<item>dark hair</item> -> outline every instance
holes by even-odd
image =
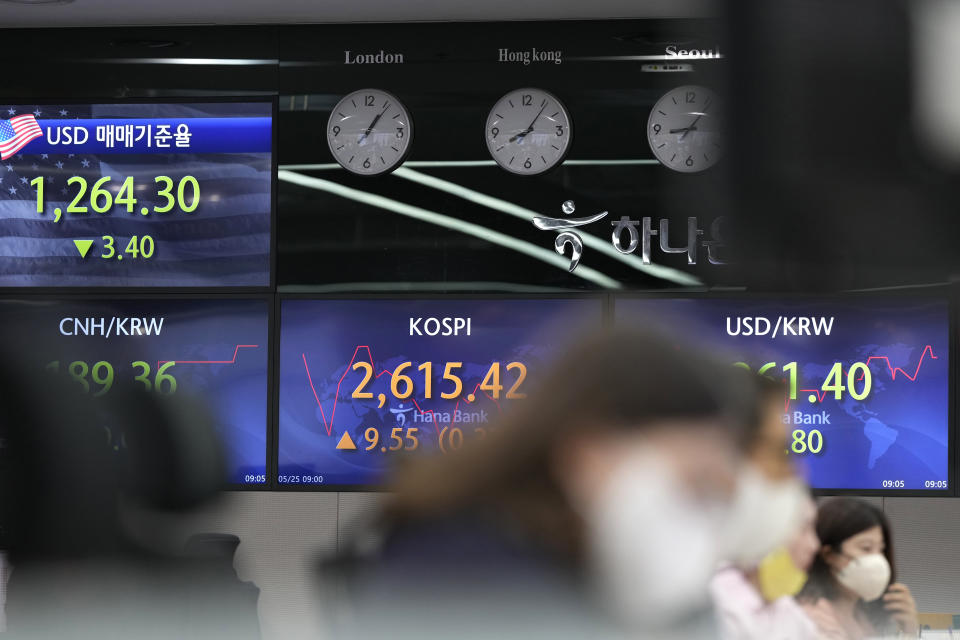
[[[880,509],[862,500],[851,498],[835,498],[823,503],[819,508],[817,519],[817,534],[821,542],[821,552],[817,555],[809,572],[808,581],[797,598],[812,603],[822,598],[830,601],[838,598],[841,587],[825,559],[823,551],[828,547],[835,552],[839,552],[844,541],[877,525],[881,528],[885,544],[883,552],[891,567],[891,583],[896,581],[893,543],[889,521]],[[859,602],[858,609],[879,632],[891,627],[891,620],[883,605],[882,598],[870,603]]]
[[[752,375],[752,381],[755,387],[755,401],[751,411],[745,416],[747,420],[743,434],[745,448],[749,449],[754,440],[759,437],[764,428],[770,404],[776,402],[783,404],[787,392],[786,382],[764,375]]]
[[[394,480],[395,493],[387,508],[387,525],[451,515],[463,510],[493,511],[544,546],[576,557],[582,549],[582,525],[555,478],[554,459],[558,444],[585,431],[603,433],[650,428],[653,423],[672,420],[698,422],[714,420],[719,428],[729,430],[730,439],[743,446],[748,439],[743,432],[750,427],[749,413],[756,408],[756,388],[745,371],[715,361],[678,343],[678,338],[635,329],[621,328],[593,334],[552,364],[536,390],[513,410],[483,439],[445,456],[421,459],[401,470]]]
[[[758,389],[758,404],[775,400],[779,400],[783,401],[786,391],[786,381],[780,380],[764,375],[756,375],[756,382]]]
[[[194,507],[215,496],[225,476],[215,424],[205,408],[188,395],[174,403],[161,401],[156,394],[148,394],[131,382],[117,383],[99,403],[92,402],[67,375],[36,371],[20,353],[4,351],[0,358],[0,387],[7,391],[0,409],[0,545],[17,565],[36,558],[83,556],[128,549],[117,497],[121,493],[130,501],[157,508],[172,509]],[[124,453],[116,453],[104,433],[123,433]]]

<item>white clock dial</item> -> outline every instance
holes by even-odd
[[[327,127],[327,141],[332,154],[339,164],[351,172],[362,175],[377,175],[391,171],[402,163],[412,143],[413,127],[409,113],[398,99],[385,91],[374,89],[363,89],[345,96],[332,110]]]
[[[532,88],[526,88],[513,91],[502,97],[491,110],[486,121],[485,137],[490,154],[500,166],[516,174],[533,175],[547,171],[561,162],[566,154],[572,139],[571,123],[567,110],[557,98],[544,90]]]
[[[663,165],[680,172],[692,173],[702,171],[714,165],[719,159],[722,153],[719,117],[720,102],[715,93],[703,87],[689,85],[675,88],[668,92],[657,101],[650,113],[647,125],[648,141],[655,156]]]

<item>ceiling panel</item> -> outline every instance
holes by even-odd
[[[0,0],[0,24],[11,27],[225,24],[275,24],[412,21],[533,20],[631,18],[662,17],[700,17],[709,15],[714,3],[709,0],[594,0],[588,3],[577,0],[486,0],[482,2],[439,0],[309,0],[232,0],[228,3],[209,0],[166,0],[162,2],[131,2],[127,0],[74,0],[67,4],[27,5]]]

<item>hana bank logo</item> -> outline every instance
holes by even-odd
[[[5,120],[0,120],[0,160],[5,160],[17,153],[32,140],[44,136],[34,114],[25,114]]]
[[[686,253],[688,266],[697,264],[699,246],[706,249],[708,262],[715,265],[729,264],[721,255],[726,244],[722,236],[723,216],[716,218],[710,226],[710,240],[700,240],[705,232],[698,228],[697,217],[687,217],[687,240],[685,245],[671,246],[669,236],[670,220],[661,219],[656,230],[652,227],[652,218],[646,216],[640,220],[632,220],[627,216],[622,216],[611,222],[613,229],[611,238],[613,246],[622,254],[631,254],[640,246],[642,263],[648,265],[652,263],[652,237],[658,236],[660,250],[664,253]],[[539,230],[559,231],[554,243],[556,252],[560,255],[565,255],[566,245],[571,247],[571,262],[568,270],[572,273],[578,265],[583,253],[583,239],[574,229],[599,221],[608,215],[607,210],[591,216],[559,218],[539,216],[533,218],[533,223]],[[566,200],[560,208],[566,217],[575,212],[576,206],[572,200]],[[627,236],[627,243],[623,243],[625,232]]]

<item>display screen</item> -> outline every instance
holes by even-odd
[[[228,484],[266,484],[268,369],[268,303],[267,299],[154,299],[110,300],[21,300],[0,302],[0,329],[22,346],[28,365],[69,376],[94,401],[108,400],[115,385],[138,385],[172,403],[185,394],[201,399],[214,414],[221,436],[228,466]],[[119,452],[125,447],[124,434],[104,424],[109,445]]]
[[[699,342],[743,366],[787,382],[782,420],[789,430],[789,450],[813,488],[827,490],[948,490],[950,486],[950,406],[949,309],[947,301],[915,298],[856,298],[844,300],[788,300],[745,298],[687,299],[616,299],[616,322],[648,323],[670,327],[684,339]]]
[[[2,105],[0,124],[0,287],[266,287],[271,284],[272,134],[273,102],[223,102],[219,103],[147,103]]]
[[[373,485],[381,482],[393,457],[413,452],[448,452],[486,434],[500,413],[522,399],[547,362],[562,346],[560,329],[600,328],[602,312],[599,299],[483,300],[322,300],[286,299],[281,303],[278,470],[279,485]]]

